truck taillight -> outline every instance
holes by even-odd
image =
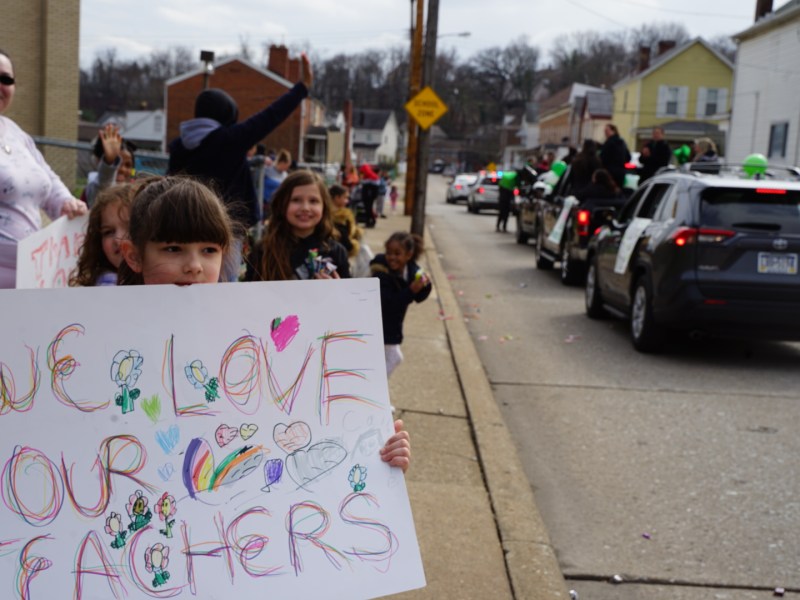
[[[485,190],[485,188],[484,187],[481,187],[477,189],[479,194],[484,194]]]
[[[576,217],[578,228],[578,234],[581,236],[589,236],[589,225],[591,218],[591,212],[588,210],[578,210]]]
[[[520,194],[520,192],[518,188],[515,188],[514,191],[514,196],[519,196]]]

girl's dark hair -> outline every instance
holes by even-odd
[[[610,190],[614,193],[619,193],[620,188],[611,175],[606,169],[601,168],[594,171],[592,178],[595,183],[604,187]]]
[[[294,189],[306,185],[317,185],[323,204],[322,218],[316,226],[312,235],[318,238],[323,249],[327,249],[330,241],[336,234],[332,215],[333,209],[328,189],[320,176],[310,170],[297,170],[286,177],[275,192],[271,201],[271,216],[264,236],[262,257],[259,265],[255,265],[261,280],[267,281],[290,280],[294,276],[291,265],[291,252],[297,241],[291,226],[286,219],[286,215]]]
[[[123,221],[127,221],[136,186],[129,184],[113,186],[101,191],[98,195],[89,213],[87,231],[76,268],[71,275],[69,281],[69,286],[94,286],[98,278],[102,273],[111,272],[117,272],[117,268],[111,264],[102,248],[102,215],[105,208],[117,204],[117,209]]]
[[[385,247],[388,247],[390,243],[398,243],[408,252],[412,252],[412,260],[416,261],[424,250],[424,242],[422,237],[417,234],[400,231],[392,234],[385,242]]]
[[[218,196],[202,183],[191,178],[178,176],[143,179],[134,197],[130,211],[129,240],[142,256],[147,242],[163,242],[186,243],[203,242],[219,244],[225,254],[230,250],[233,237],[233,230],[230,218]],[[134,272],[124,261],[119,268],[118,285],[143,284],[142,274]]]
[[[332,198],[338,196],[344,195],[348,193],[347,189],[341,185],[337,184],[332,184],[329,189],[329,194]]]

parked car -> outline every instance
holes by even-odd
[[[447,164],[441,159],[436,159],[432,164],[429,169],[429,173],[442,174]]]
[[[456,175],[453,180],[449,185],[447,191],[446,202],[449,204],[455,203],[460,200],[467,200],[469,195],[470,188],[478,181],[478,174],[470,173],[461,173]]]
[[[476,214],[482,209],[499,209],[499,183],[502,176],[502,172],[491,171],[485,172],[483,171],[479,173],[478,181],[470,188],[467,200],[467,211]]]
[[[631,340],[638,351],[658,351],[668,330],[699,331],[726,336],[800,340],[800,278],[798,260],[800,253],[800,177],[792,170],[769,169],[761,179],[749,178],[739,165],[721,165],[718,174],[698,172],[690,163],[677,170],[662,172],[643,183],[612,221],[602,227],[589,243],[585,298],[587,316],[594,319],[609,313],[629,319]]]

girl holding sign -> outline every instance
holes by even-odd
[[[90,211],[86,234],[76,269],[70,278],[69,286],[92,286],[117,285],[117,270],[122,262],[121,241],[127,237],[130,206],[135,191],[133,185],[126,184],[109,188],[100,192]]]
[[[130,213],[129,236],[122,244],[123,262],[120,267],[119,283],[123,285],[136,284],[164,284],[187,285],[198,283],[217,283],[224,257],[231,247],[233,237],[231,221],[221,201],[208,187],[196,181],[180,177],[166,177],[145,182],[134,197]],[[395,434],[388,439],[380,452],[382,460],[392,466],[407,470],[411,457],[409,433],[403,429],[403,422],[397,419],[394,423]]]

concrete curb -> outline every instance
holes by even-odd
[[[537,600],[569,599],[569,593],[521,463],[515,446],[494,398],[492,390],[473,342],[466,327],[461,310],[440,261],[432,236],[426,231],[426,255],[429,271],[437,290],[442,314],[448,317],[444,322],[456,372],[459,379],[483,474],[494,513],[512,592],[515,598]]]

